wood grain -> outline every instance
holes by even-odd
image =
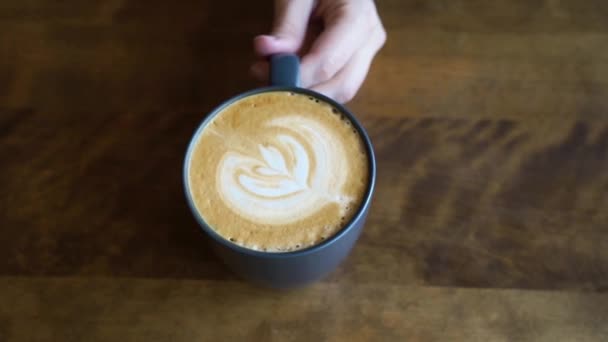
[[[243,286],[233,282],[115,278],[9,278],[0,279],[0,291],[9,298],[0,308],[0,339],[33,341],[55,339],[66,341],[106,341],[118,339],[122,341],[214,341],[221,340],[274,341],[359,341],[382,340],[434,341],[558,341],[562,340],[601,341],[608,339],[608,308],[605,295],[593,294],[481,289],[456,289],[429,287],[319,284],[297,291],[279,292]],[[36,329],[31,329],[31,322],[36,322]]]
[[[271,27],[271,2],[97,0],[88,2],[35,0],[24,2],[0,2],[0,268],[0,340],[142,340],[192,340],[212,330],[235,338],[351,340],[389,339],[434,340],[560,340],[595,341],[604,340],[608,282],[608,62],[608,6],[602,1],[448,1],[384,0],[377,4],[390,36],[359,95],[349,105],[370,132],[378,157],[377,191],[365,231],[348,261],[316,286],[289,294],[266,292],[239,281],[215,259],[185,205],[181,182],[181,165],[188,140],[205,113],[230,96],[256,86],[246,73],[252,57],[251,37]],[[429,302],[406,303],[428,297]]]

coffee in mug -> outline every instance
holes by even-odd
[[[206,124],[194,145],[189,165],[187,184],[192,196],[193,205],[208,226],[225,240],[246,248],[266,252],[288,252],[308,248],[321,243],[343,229],[358,212],[365,198],[369,183],[369,159],[364,141],[349,119],[338,110],[322,100],[302,93],[277,90],[250,95],[230,103],[222,109]]]

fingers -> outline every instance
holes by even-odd
[[[331,12],[325,14],[325,29],[312,46],[310,50],[302,59],[302,83],[305,87],[329,80],[340,70],[341,70],[352,57],[358,49],[362,47],[369,38],[371,32],[374,24],[371,18],[361,6],[347,5],[333,9]]]
[[[254,49],[257,55],[263,57],[278,53],[295,53],[300,49],[305,39],[310,16],[314,5],[315,0],[275,0],[275,17],[273,29],[271,35],[260,35],[254,38]],[[257,79],[265,82],[268,78],[268,71],[269,67],[268,62],[264,60],[260,60],[253,64],[250,69],[250,73]]]
[[[254,48],[257,54],[261,56],[266,56],[277,53],[295,53],[301,47],[305,37],[309,20],[314,4],[314,0],[275,0],[275,17],[274,26],[271,34],[257,36],[254,40]]]
[[[259,36],[254,39],[255,52],[262,58],[277,53],[302,53],[303,43],[308,33],[312,10],[323,19],[324,29],[310,47],[308,43],[300,66],[301,86],[318,91],[341,102],[346,102],[352,99],[362,84],[369,70],[372,60],[385,41],[386,34],[372,0],[276,0],[275,23],[272,34]],[[259,80],[267,80],[269,66],[267,61],[261,60],[251,65],[251,74]]]
[[[376,53],[383,45],[386,39],[386,34],[383,29],[379,28],[372,35],[364,47],[356,51],[355,53],[343,68],[333,77],[327,81],[315,85],[311,89],[321,93],[342,103],[350,101],[355,95],[361,86],[369,70],[372,61]]]

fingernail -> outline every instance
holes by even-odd
[[[259,38],[263,38],[271,40],[275,40],[279,39],[275,36],[271,35],[260,35],[256,37],[256,39]]]

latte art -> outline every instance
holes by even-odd
[[[222,198],[231,209],[237,212],[244,218],[261,223],[282,224],[297,221],[313,214],[329,202],[345,202],[339,191],[343,184],[346,165],[345,154],[341,144],[330,144],[331,133],[314,120],[308,119],[300,115],[293,115],[271,120],[261,127],[278,128],[282,130],[268,130],[272,132],[281,132],[268,136],[266,140],[273,142],[266,146],[259,144],[257,155],[249,155],[229,150],[224,154],[217,170],[217,187]],[[297,127],[297,131],[290,127]]]
[[[362,140],[349,121],[328,104],[303,95],[285,92],[268,92],[240,99],[218,113],[205,127],[200,135],[191,155],[188,175],[189,187],[194,204],[208,226],[225,239],[247,248],[271,252],[291,251],[315,245],[330,237],[346,225],[358,211],[368,185],[368,159]]]

